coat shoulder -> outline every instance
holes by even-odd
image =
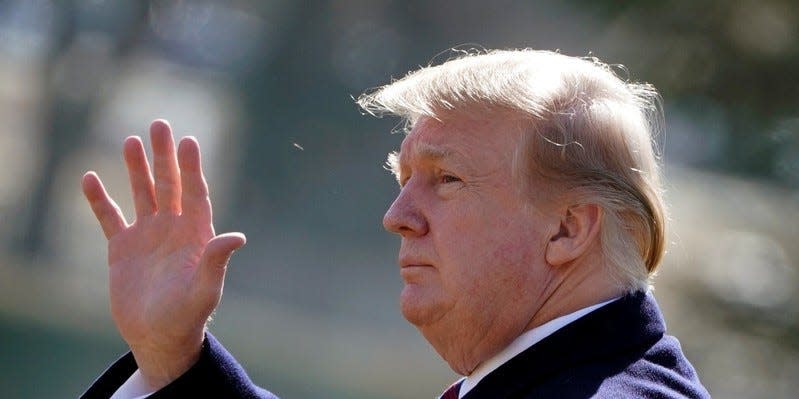
[[[682,352],[678,340],[671,336],[666,335],[639,357],[629,357],[623,356],[607,359],[566,371],[562,376],[553,380],[554,384],[542,388],[552,391],[552,397],[571,398],[592,398],[605,399],[628,398],[675,399],[691,398],[701,399],[710,398],[709,393],[701,383],[695,370]],[[531,397],[542,397],[540,391]]]

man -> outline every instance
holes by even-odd
[[[385,228],[400,235],[399,270],[405,284],[400,297],[402,313],[415,326],[455,372],[465,376],[444,393],[444,398],[573,398],[596,397],[701,398],[709,396],[674,338],[667,335],[660,311],[648,291],[651,277],[663,255],[665,215],[652,137],[662,121],[657,93],[651,86],[622,82],[601,62],[548,52],[521,50],[466,55],[434,67],[424,68],[358,99],[359,106],[372,114],[404,117],[410,129],[398,153],[388,159],[402,189],[383,219]],[[129,226],[92,171],[84,175],[83,190],[109,241],[109,253],[112,317],[132,352],[116,363],[88,390],[84,397],[133,397],[154,392],[153,397],[274,397],[254,384],[214,337],[205,331],[206,320],[220,299],[226,265],[231,253],[246,242],[240,233],[214,235],[207,189],[201,170],[199,146],[193,138],[183,138],[176,151],[168,124],[157,120],[151,127],[154,159],[152,175],[140,138],[128,137],[123,147],[135,201],[136,221]]]

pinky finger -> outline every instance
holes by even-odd
[[[88,172],[83,176],[82,185],[83,192],[89,203],[91,208],[100,224],[106,238],[109,239],[113,236],[127,227],[127,224],[121,211],[115,202],[110,198],[98,176],[93,172]]]

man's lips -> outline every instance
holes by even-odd
[[[409,261],[405,262],[400,262],[400,275],[406,284],[420,283],[425,275],[426,275],[434,268],[430,264],[419,261]]]
[[[433,267],[432,265],[426,264],[409,264],[405,265],[401,265],[401,269],[419,268],[426,267]]]
[[[402,269],[414,267],[431,267],[433,265],[423,259],[407,257],[401,257],[399,260],[399,264]]]

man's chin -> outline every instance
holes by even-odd
[[[429,292],[425,292],[425,288],[414,284],[407,284],[403,289],[400,298],[400,305],[402,314],[405,319],[412,324],[418,327],[430,324],[440,317],[440,303],[432,298]]]

